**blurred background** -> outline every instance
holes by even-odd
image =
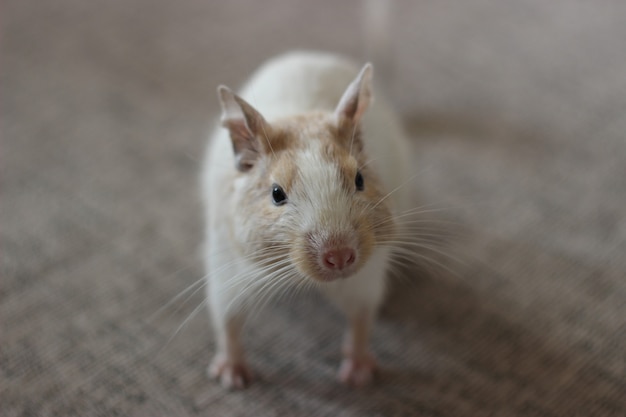
[[[437,415],[617,416],[626,414],[626,50],[626,3],[620,1],[526,0],[356,1],[268,1],[150,0],[101,1],[59,0],[52,2],[7,0],[1,5],[0,292],[1,347],[0,410],[2,415],[214,415],[218,416],[330,415]],[[255,385],[242,393],[227,393],[204,376],[215,345],[200,293],[159,310],[203,275],[199,254],[203,225],[197,181],[206,140],[217,119],[216,85],[239,86],[263,60],[291,49],[317,49],[347,54],[360,63],[370,58],[380,70],[379,92],[385,91],[403,119],[415,149],[414,162],[421,173],[412,185],[461,238],[438,260],[446,267],[412,275],[407,286],[393,285],[372,341],[383,368],[378,385],[360,392],[343,388],[334,380],[344,319],[317,296],[276,303],[245,330],[250,362],[259,376]],[[377,22],[385,13],[387,25],[379,32]]]

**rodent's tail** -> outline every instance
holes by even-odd
[[[392,24],[394,5],[394,0],[362,0],[362,18],[365,59],[373,63],[376,71],[376,79],[385,89],[392,93],[394,89],[393,81],[395,69],[394,66],[394,48],[392,42]]]

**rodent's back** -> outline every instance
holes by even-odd
[[[293,52],[277,57],[268,61],[256,71],[242,89],[241,96],[262,112],[265,118],[270,122],[274,119],[307,112],[320,110],[333,111],[346,87],[358,72],[358,68],[349,60],[335,55],[311,52]]]

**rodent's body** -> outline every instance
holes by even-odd
[[[243,88],[240,98],[224,87],[220,88],[223,127],[214,132],[207,155],[203,177],[203,189],[207,210],[207,236],[206,255],[209,297],[218,343],[218,351],[210,372],[228,387],[241,387],[250,379],[238,339],[246,309],[264,303],[270,293],[290,285],[315,285],[348,315],[351,326],[340,376],[347,383],[361,385],[371,380],[374,363],[367,347],[369,326],[384,294],[386,272],[389,267],[395,225],[394,214],[406,209],[410,200],[401,186],[408,178],[407,144],[398,120],[381,99],[369,107],[371,67],[367,66],[360,72],[350,61],[333,55],[314,53],[292,53],[269,61],[257,71]]]

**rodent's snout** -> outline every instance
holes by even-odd
[[[322,263],[327,269],[336,270],[342,270],[347,268],[351,266],[354,262],[356,258],[356,253],[354,249],[350,247],[342,247],[334,248],[334,247],[329,249],[322,253]]]
[[[306,240],[308,264],[311,277],[317,280],[324,281],[331,281],[340,278],[346,278],[355,272],[359,259],[358,245],[354,236],[347,234],[336,234],[328,235],[309,233]]]

